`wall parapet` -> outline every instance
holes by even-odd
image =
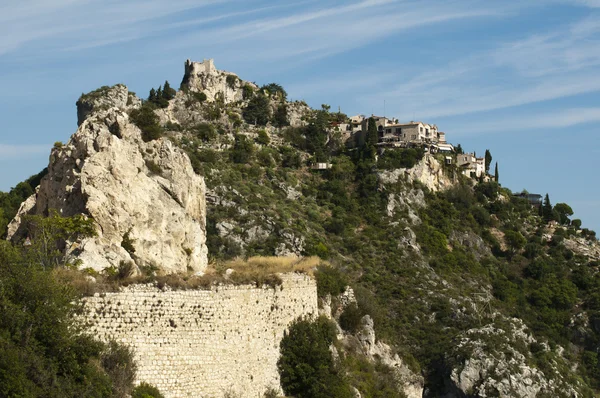
[[[279,388],[279,377],[276,365],[279,355],[279,344],[288,325],[298,317],[317,314],[317,297],[315,280],[303,273],[281,274],[282,284],[276,287],[243,285],[220,285],[207,290],[164,290],[148,285],[132,285],[117,292],[84,298],[84,319],[88,324],[89,333],[104,341],[112,340],[132,346],[138,366],[137,382],[145,381],[157,386],[166,397],[222,397],[228,393],[239,394],[245,397],[261,397],[268,388]]]

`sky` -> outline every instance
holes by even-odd
[[[568,202],[586,227],[600,232],[600,189],[597,160],[600,156],[600,0],[307,0],[301,1],[223,0],[1,0],[0,9],[0,191],[6,191],[46,166],[53,142],[66,142],[76,129],[76,101],[81,94],[105,85],[123,83],[142,97],[166,80],[177,88],[183,76],[185,60],[215,59],[216,68],[237,73],[243,79],[262,84],[273,82],[283,85],[292,100],[302,99],[315,108],[326,104],[347,114],[383,115],[405,121],[418,120],[435,124],[446,133],[447,140],[481,156],[488,148],[499,168],[500,184],[516,192],[548,193],[552,203]]]

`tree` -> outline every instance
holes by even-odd
[[[368,124],[366,140],[367,145],[371,145],[375,146],[378,142],[379,137],[378,136],[378,132],[376,123],[374,118],[370,117],[368,120]]]
[[[551,204],[548,193],[545,196],[542,207],[541,208],[541,215],[543,219],[545,222],[554,221],[556,220],[556,215],[553,210],[554,210]]]
[[[239,134],[235,136],[235,143],[230,153],[231,160],[235,163],[247,163],[251,158],[254,152],[254,146],[252,142],[243,135]]]
[[[498,164],[496,161],[495,167],[495,171],[494,175],[496,183],[500,182],[499,181],[499,179]]]
[[[579,230],[582,224],[582,221],[579,219],[575,219],[571,221],[571,225],[575,228]]]
[[[142,139],[147,142],[160,138],[162,135],[162,129],[159,124],[159,117],[155,114],[152,105],[144,104],[141,108],[135,109],[131,112],[130,117],[133,122],[142,132]]]
[[[517,252],[523,248],[527,242],[524,236],[518,231],[509,230],[505,232],[505,240],[507,244],[512,250],[513,254]]]
[[[45,247],[51,247],[59,238],[74,237],[75,230],[87,230],[86,223],[76,217],[62,218],[55,213],[45,221],[40,215],[33,219],[38,225],[38,231],[31,246],[13,245],[5,240],[0,242],[0,397],[104,397],[125,396],[130,393],[135,373],[135,365],[132,361],[131,351],[114,343],[108,346],[96,341],[88,334],[83,332],[83,326],[75,316],[80,310],[80,302],[73,286],[60,278],[56,269],[45,267],[44,259],[49,259]],[[60,259],[55,263],[64,263],[64,259]]]
[[[557,203],[554,207],[554,211],[558,214],[559,220],[558,220],[561,224],[565,225],[569,225],[570,221],[569,217],[573,215],[574,213],[572,209],[568,204],[564,203]]]
[[[47,268],[51,268],[61,265],[66,265],[68,250],[67,244],[72,243],[78,240],[96,235],[93,219],[78,214],[71,217],[61,217],[56,210],[52,209],[49,216],[46,217],[38,215],[28,215],[23,218],[26,224],[28,235],[31,239],[32,244],[28,253],[35,262]]]
[[[485,170],[486,174],[489,174],[489,171],[492,159],[492,156],[489,150],[487,149],[486,148],[485,155]]]
[[[289,126],[289,122],[287,114],[287,105],[283,104],[279,105],[273,116],[273,125],[280,128],[282,127]]]
[[[249,102],[246,108],[243,110],[242,115],[245,121],[250,124],[261,125],[265,125],[269,122],[270,118],[270,109],[269,105],[270,101],[268,97],[262,93],[259,93],[259,95],[254,96]]]
[[[455,153],[458,154],[463,154],[464,152],[462,147],[461,144],[457,144],[457,146],[455,148]]]
[[[282,101],[285,101],[287,97],[287,93],[283,88],[282,86],[276,83],[271,83],[264,85],[261,87],[261,91],[266,91],[271,95],[278,95]]]
[[[176,94],[176,90],[172,88],[171,87],[168,81],[165,81],[162,94],[162,98],[168,101],[174,98]]]
[[[353,397],[350,387],[344,380],[341,372],[334,363],[329,347],[335,339],[335,332],[330,322],[323,317],[313,322],[308,319],[302,319],[294,321],[280,343],[280,358],[277,364],[281,379],[281,385],[286,395],[302,398],[325,398],[334,397],[338,398]]]

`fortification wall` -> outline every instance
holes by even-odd
[[[154,286],[134,285],[116,293],[97,294],[84,300],[84,318],[90,322],[90,332],[102,340],[112,339],[133,346],[138,367],[138,382],[144,381],[157,386],[166,397],[223,397],[227,392],[242,397],[262,397],[268,387],[279,388],[279,377],[276,365],[279,355],[279,345],[287,326],[295,319],[306,314],[317,314],[317,296],[315,281],[304,274],[284,274],[282,286],[257,288],[252,286],[221,286],[206,290],[162,291]]]

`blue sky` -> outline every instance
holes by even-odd
[[[0,190],[5,191],[47,165],[50,148],[55,141],[66,141],[76,129],[75,102],[80,94],[101,86],[124,83],[141,96],[167,79],[176,87],[182,79],[184,60],[214,58],[216,66],[260,84],[275,82],[283,84],[292,99],[305,99],[313,108],[325,103],[348,114],[385,114],[403,121],[420,120],[437,124],[451,142],[481,155],[488,148],[499,165],[501,184],[515,191],[548,192],[552,202],[570,203],[585,227],[600,231],[600,189],[597,160],[600,156],[600,0],[364,0],[344,1],[170,0],[3,0],[0,9]]]

